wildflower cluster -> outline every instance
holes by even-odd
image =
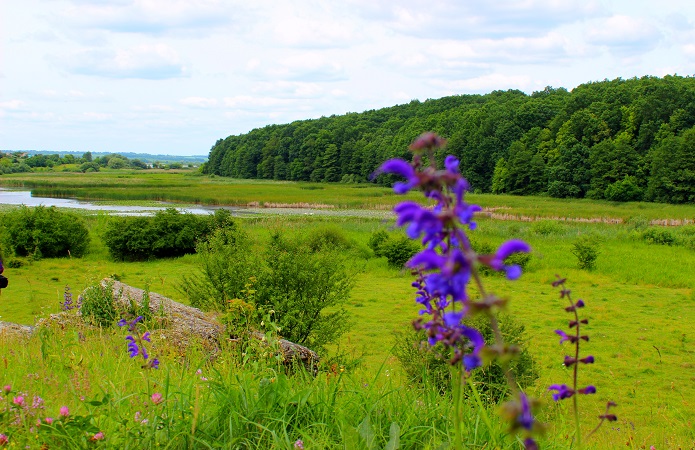
[[[151,343],[151,340],[149,331],[140,334],[140,327],[143,316],[140,315],[128,321],[126,318],[122,318],[117,324],[121,327],[127,326],[130,334],[126,336],[127,348],[130,357],[134,358],[141,354],[144,361],[142,368],[152,368],[157,369],[159,366],[159,360],[156,358],[150,358],[144,343]]]
[[[63,405],[58,410],[57,419],[47,414],[44,399],[37,395],[31,396],[25,392],[16,392],[11,385],[4,385],[1,390],[0,403],[5,403],[4,408],[0,406],[0,446],[13,446],[26,442],[26,436],[32,436],[41,443],[41,448],[48,448],[48,442],[59,436],[64,438],[72,431],[82,434],[91,441],[97,441],[105,439],[105,434],[95,426],[90,417],[72,416],[68,407]],[[26,448],[31,448],[27,444]]]
[[[433,133],[424,133],[409,146],[413,154],[412,163],[397,158],[384,162],[377,173],[390,173],[403,176],[407,181],[394,183],[394,192],[403,194],[417,188],[435,204],[429,208],[412,201],[404,201],[393,208],[397,218],[396,225],[404,228],[409,238],[421,241],[424,248],[406,263],[418,277],[412,286],[417,289],[416,300],[421,306],[420,318],[414,322],[415,328],[426,332],[430,345],[442,344],[452,350],[454,357],[449,361],[452,365],[461,362],[466,370],[470,371],[482,365],[484,356],[501,357],[503,361],[513,355],[517,349],[504,345],[493,311],[505,305],[505,301],[484,289],[478,270],[479,266],[486,266],[495,271],[503,271],[510,280],[519,278],[522,270],[518,265],[505,265],[505,259],[513,253],[530,251],[528,244],[519,240],[511,240],[501,245],[494,254],[476,254],[465,231],[475,229],[474,214],[482,208],[465,202],[464,195],[470,186],[460,173],[458,159],[450,155],[444,160],[444,170],[436,167],[435,151],[446,144],[445,140]],[[522,393],[517,393],[515,400],[508,405],[507,410],[513,412],[513,428],[526,429],[527,438],[525,442],[527,448],[537,448],[530,434],[536,425],[532,413],[534,403]],[[464,318],[483,312],[489,316],[496,339],[495,346],[486,346],[481,333],[477,329],[464,325]],[[476,286],[481,298],[473,299],[468,292],[468,286],[472,281]],[[510,387],[516,391],[516,384],[507,369]]]

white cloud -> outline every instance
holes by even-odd
[[[166,79],[186,76],[188,69],[181,63],[177,52],[166,44],[142,44],[131,48],[114,50],[110,49],[89,49],[76,52],[69,56],[64,63],[70,72],[83,75],[90,75],[108,78]],[[62,60],[54,59],[59,64]]]
[[[261,97],[246,95],[239,95],[232,97],[227,97],[223,99],[225,107],[235,110],[254,111],[263,110],[267,108],[278,108],[287,107],[293,104],[293,100],[273,97]]]
[[[607,47],[610,51],[620,55],[629,56],[644,53],[653,49],[657,46],[663,37],[662,33],[656,26],[645,19],[623,15],[615,15],[609,18],[600,20],[595,23],[587,29],[586,41],[591,44]]]
[[[495,1],[483,0],[402,0],[398,2],[376,2],[372,0],[349,0],[363,17],[376,21],[382,22],[395,31],[424,38],[451,39],[467,39],[483,37],[528,36],[543,34],[565,23],[570,23],[604,14],[603,10],[596,0],[499,0]]]
[[[262,61],[253,61],[248,72],[253,77],[264,80],[295,81],[308,82],[337,81],[346,79],[345,71],[342,65],[335,61],[330,61],[325,54],[314,52],[292,52],[291,56],[286,56],[270,63],[266,63]]]
[[[186,106],[205,109],[217,107],[219,103],[217,99],[204,97],[188,97],[180,100],[179,103]]]
[[[528,75],[506,75],[498,73],[494,73],[469,79],[455,80],[435,80],[431,81],[432,85],[442,88],[450,92],[449,96],[454,93],[467,92],[486,93],[495,90],[499,90],[518,89],[524,91],[532,91],[540,83],[534,82]]]
[[[9,100],[4,102],[0,102],[0,109],[9,110],[17,110],[22,109],[25,104],[22,100],[14,99],[13,100]]]
[[[268,95],[281,98],[317,98],[324,94],[324,90],[319,83],[288,81],[265,81],[257,83],[252,89],[252,92],[257,94]]]
[[[194,2],[183,0],[129,0],[123,1],[95,2],[91,1],[73,1],[70,6],[57,13],[55,22],[73,27],[104,30],[113,32],[159,34],[176,30],[191,31],[207,34],[219,27],[227,25],[239,19],[246,10],[243,3],[217,0],[198,0]]]

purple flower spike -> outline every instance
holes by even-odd
[[[558,401],[563,399],[570,398],[575,394],[574,390],[564,384],[560,385],[554,385],[548,386],[548,390],[551,391],[556,390],[558,393],[552,394],[553,400]]]

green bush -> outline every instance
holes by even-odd
[[[74,214],[63,212],[53,207],[38,206],[34,208],[23,206],[2,216],[2,227],[4,228],[8,246],[16,256],[27,256],[32,255],[36,258],[43,257],[66,257],[70,256],[81,257],[86,251],[90,242],[89,234],[84,222],[80,217]]]
[[[555,221],[549,220],[540,220],[532,223],[531,229],[534,233],[539,235],[546,236],[560,234],[565,230],[562,225]]]
[[[245,287],[251,277],[257,274],[260,262],[255,252],[251,248],[251,242],[245,232],[237,225],[232,223],[217,229],[205,239],[201,240],[196,247],[201,267],[199,272],[184,276],[179,289],[189,300],[192,306],[206,310],[225,311],[228,307],[228,302],[233,299],[242,298]]]
[[[642,239],[650,244],[669,245],[673,245],[676,243],[676,239],[674,235],[669,230],[653,227],[654,228],[649,228],[642,232]]]
[[[306,242],[307,246],[314,252],[325,250],[345,250],[353,247],[353,244],[341,229],[334,225],[327,225],[312,231]]]
[[[368,245],[373,252],[376,257],[380,257],[384,256],[382,252],[382,245],[389,240],[389,234],[383,230],[379,230],[371,234]]]
[[[421,247],[414,241],[405,236],[394,238],[390,238],[379,246],[379,250],[382,256],[386,256],[389,266],[396,268],[403,268],[406,262],[419,251]]]
[[[80,296],[80,300],[77,302],[81,304],[80,310],[82,317],[93,325],[104,327],[108,327],[114,324],[118,316],[114,302],[113,285],[113,281],[104,283],[100,283],[87,287]]]
[[[334,251],[312,252],[301,242],[291,242],[279,234],[274,234],[265,254],[265,266],[258,277],[257,292],[255,300],[257,305],[268,311],[273,311],[282,336],[290,341],[304,345],[318,351],[328,344],[334,342],[350,328],[349,314],[344,307],[354,283],[355,273],[347,268],[348,262],[346,256]]]
[[[113,259],[130,261],[179,256],[195,252],[196,242],[201,238],[206,236],[214,228],[230,221],[222,213],[211,216],[199,216],[187,213],[181,213],[172,207],[158,212],[152,217],[129,217],[113,218],[107,226],[103,239]]]
[[[594,237],[584,235],[580,237],[573,243],[571,253],[577,257],[578,261],[578,269],[593,270],[597,259],[600,253],[598,240]]]
[[[419,384],[434,385],[441,394],[451,390],[451,371],[448,362],[452,353],[440,343],[433,348],[427,344],[424,332],[411,329],[397,334],[393,352],[410,380]],[[522,389],[533,384],[539,376],[537,364],[528,350],[528,344],[524,333],[525,327],[507,314],[498,317],[500,328],[506,343],[518,347],[519,352],[516,358],[512,360],[510,367],[518,384]],[[497,404],[509,394],[510,390],[503,369],[496,362],[472,371],[472,379],[477,385],[478,391],[489,404]],[[466,325],[476,328],[481,332],[487,344],[494,344],[494,336],[488,319],[483,315],[465,321]]]

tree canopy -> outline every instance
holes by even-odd
[[[448,139],[447,151],[461,159],[461,169],[475,191],[524,195],[541,194],[562,197],[605,199],[617,201],[638,200],[680,203],[695,202],[695,161],[693,151],[695,131],[695,78],[676,76],[654,77],[646,76],[641,78],[607,80],[583,84],[572,90],[549,87],[529,95],[517,90],[496,91],[483,95],[462,95],[405,104],[382,109],[269,126],[218,140],[212,148],[202,172],[228,177],[325,182],[367,182],[382,161],[395,157],[409,159],[408,144],[423,131],[434,131]],[[389,183],[393,180],[383,174],[374,182]]]

